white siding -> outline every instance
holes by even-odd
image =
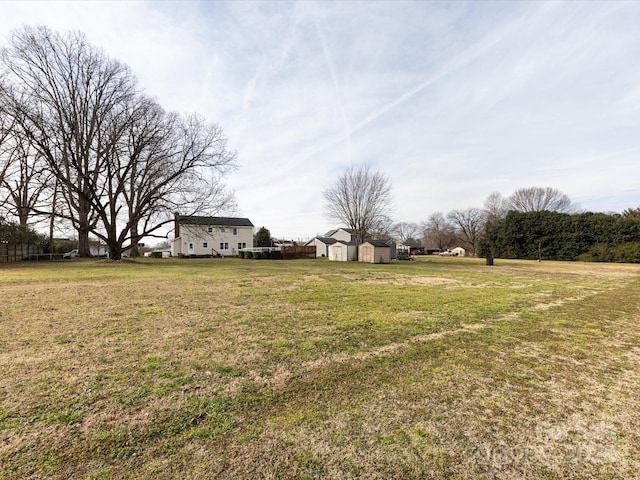
[[[172,254],[175,256],[181,253],[186,255],[189,254],[189,244],[193,243],[194,247],[193,254],[198,256],[207,255],[235,256],[239,249],[239,244],[247,248],[253,248],[253,227],[221,227],[213,226],[209,232],[210,226],[206,225],[180,225],[180,237],[176,238],[172,243]]]
[[[329,246],[329,260],[334,261],[356,261],[356,254],[357,250],[355,245],[349,245],[339,242]]]
[[[328,245],[323,242],[317,238],[315,238],[304,244],[307,246],[315,246],[316,248],[316,257],[328,256]]]
[[[345,242],[349,242],[353,239],[352,238],[351,234],[343,229],[337,229],[331,236],[331,237],[339,241]]]

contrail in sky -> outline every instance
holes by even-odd
[[[325,39],[321,31],[317,21],[314,22],[323,53],[332,78],[337,101],[345,130],[345,138],[347,142],[347,146],[348,164],[351,165],[351,135],[352,131],[350,127],[341,97],[339,85],[334,66],[331,59],[326,43]]]

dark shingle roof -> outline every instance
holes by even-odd
[[[386,241],[382,240],[369,240],[364,242],[364,243],[368,243],[374,246],[379,247],[389,247],[390,249],[390,246]]]
[[[193,216],[186,216],[179,216],[178,219],[179,224],[184,225],[205,225],[231,227],[255,227],[248,218],[226,217],[215,217]]]
[[[336,238],[326,237],[315,237],[315,239],[320,241],[325,244],[330,245],[335,243],[339,240],[334,239]]]

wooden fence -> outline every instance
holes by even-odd
[[[42,254],[42,248],[34,245],[0,243],[0,263],[16,262],[19,261],[33,259],[39,259]]]
[[[283,259],[287,260],[289,259],[312,258],[316,258],[316,246],[283,246],[281,248]]]

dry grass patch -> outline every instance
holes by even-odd
[[[640,470],[639,408],[640,270],[637,266],[542,262],[498,261],[494,269],[484,266],[479,259],[430,259],[386,265],[342,264],[328,261],[154,260],[134,262],[76,262],[11,265],[3,269],[0,288],[0,478],[596,478],[635,478]]]

